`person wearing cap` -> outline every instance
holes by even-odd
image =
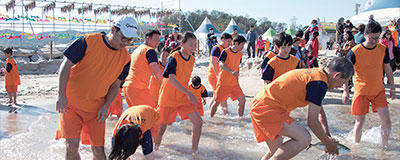
[[[138,37],[137,32],[137,24],[134,18],[129,16],[121,16],[116,19],[108,34],[93,33],[87,34],[73,42],[63,53],[66,58],[60,65],[59,80],[59,92],[56,106],[56,110],[60,113],[58,127],[56,133],[56,139],[64,138],[66,146],[66,159],[80,159],[79,150],[79,141],[83,144],[91,145],[94,159],[101,160],[106,158],[104,150],[105,128],[105,121],[108,116],[108,110],[116,95],[121,84],[125,79],[128,74],[130,65],[130,55],[125,47],[133,42],[133,37]]]
[[[359,32],[357,28],[353,28],[351,31],[351,32],[353,36]]]
[[[179,47],[180,41],[182,38],[179,32],[179,28],[178,27],[174,27],[173,29],[173,33],[168,37],[165,43],[164,47],[170,47],[171,49],[172,50],[178,47]]]

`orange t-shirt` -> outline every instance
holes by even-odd
[[[276,56],[272,57],[268,62],[265,69],[263,70],[262,77],[263,80],[273,81],[274,80],[283,74],[289,71],[294,69],[299,68],[299,63],[298,58],[292,55],[288,55],[290,56],[286,58],[282,58],[278,56]]]
[[[230,49],[232,48],[226,48],[221,54],[219,61],[223,61],[226,66],[232,70],[233,70],[236,72],[238,72],[240,63],[241,63],[242,55],[241,51],[239,51],[235,53]],[[217,81],[217,86],[234,86],[239,85],[238,80],[238,79],[231,74],[220,67],[220,68]]]
[[[152,75],[151,78],[149,87],[150,93],[152,97],[154,104],[157,106],[159,96],[159,92],[161,87],[161,83],[156,79],[154,75]],[[158,64],[160,68],[161,71],[164,71],[165,66],[160,62],[162,61],[159,61]]]
[[[131,87],[139,89],[147,89],[149,85],[150,78],[153,72],[150,66],[150,63],[155,62],[157,63],[157,57],[156,53],[153,48],[145,44],[142,44],[132,53],[130,70],[128,75],[123,86],[126,87]],[[148,58],[151,57],[153,58]],[[148,60],[151,59],[150,61]]]
[[[114,137],[116,132],[122,125],[132,123],[130,122],[137,124],[141,126],[142,134],[153,127],[153,126],[157,126],[160,125],[160,118],[159,114],[153,107],[146,105],[140,105],[132,107],[131,107],[124,111],[116,124],[112,134],[112,137]]]
[[[326,93],[327,89],[327,76],[324,70],[320,68],[314,68],[312,69],[300,69],[292,70],[281,76],[276,79],[269,84],[264,87],[263,90],[256,95],[255,98],[260,104],[281,107],[288,112],[292,111],[296,108],[305,106],[311,102],[317,105],[321,105],[323,99]]]
[[[5,71],[5,85],[8,86],[13,86],[20,85],[20,78],[18,68],[15,61],[13,57],[10,57],[9,59],[8,57],[5,63],[5,68],[7,68],[7,64],[10,64],[12,67],[10,71],[10,72]]]
[[[267,51],[268,52],[270,48],[270,42],[269,41],[265,41],[265,51]]]
[[[125,48],[118,50],[112,49],[106,42],[102,34],[93,33],[95,34],[85,34],[83,38],[76,41],[83,41],[87,45],[86,49],[82,51],[84,54],[79,61],[76,61],[72,58],[78,53],[73,51],[78,48],[78,51],[80,46],[71,45],[64,53],[74,64],[71,68],[66,90],[66,93],[68,101],[68,106],[82,110],[86,112],[97,112],[104,104],[109,88],[119,77],[130,61],[130,56],[128,52]]]
[[[176,51],[170,55],[167,61],[167,63],[163,73],[164,79],[160,89],[160,94],[158,104],[161,107],[177,107],[189,104],[191,103],[185,94],[174,87],[169,81],[169,74],[175,74],[175,78],[184,88],[188,89],[189,82],[193,68],[195,60],[191,54],[187,60],[181,55],[180,51]]]
[[[376,48],[369,49],[364,47],[362,43],[352,48],[347,55],[354,65],[354,75],[353,79],[354,85],[354,90],[355,94],[368,95],[375,95],[384,90],[383,77],[383,64],[390,62],[389,56],[386,47],[382,44],[377,44]]]
[[[219,58],[220,55],[224,49],[223,46],[222,46],[219,44],[215,46],[214,47],[210,56],[209,63],[208,74],[209,78],[210,76],[215,77],[217,76],[214,71],[212,61],[213,57],[215,57]],[[216,47],[218,48],[215,48]]]

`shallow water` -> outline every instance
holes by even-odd
[[[203,130],[199,150],[200,154],[194,158],[190,153],[191,148],[191,123],[187,121],[179,121],[168,127],[163,139],[162,145],[159,151],[155,152],[157,159],[235,159],[239,160],[246,159],[260,159],[267,151],[267,147],[265,143],[256,143],[253,132],[250,118],[248,110],[251,97],[247,97],[245,115],[240,122],[237,118],[236,108],[237,102],[230,102],[229,109],[230,115],[225,116],[218,111],[216,117],[212,118],[208,117],[207,105],[205,111]],[[43,97],[31,102],[27,102],[23,109],[19,110],[18,114],[8,114],[8,106],[0,105],[0,159],[63,159],[65,152],[64,140],[54,140],[56,130],[58,121],[58,114],[55,110],[55,97]],[[400,159],[400,121],[398,103],[390,102],[392,123],[392,134],[389,142],[391,146],[388,151],[380,150],[380,121],[377,114],[369,114],[367,117],[361,144],[356,144],[352,143],[352,130],[354,121],[354,117],[348,114],[350,107],[336,103],[335,98],[327,96],[324,102],[330,128],[332,135],[342,143],[350,148],[351,152],[333,157],[329,157],[318,149],[312,147],[310,150],[302,152],[293,159]],[[106,153],[111,152],[109,151],[111,132],[118,118],[112,117],[107,120],[106,145]],[[305,127],[306,123],[307,108],[294,110],[291,115],[301,124]],[[80,151],[82,159],[92,159],[90,146],[81,146]],[[140,147],[134,157],[137,159],[142,157]],[[313,144],[320,141],[313,135]]]

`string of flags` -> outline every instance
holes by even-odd
[[[113,20],[107,19],[97,19],[83,18],[85,19],[73,17],[69,19],[65,17],[57,17],[47,16],[47,15],[43,18],[38,17],[40,16],[29,16],[31,17],[25,16],[17,15],[17,17],[10,17],[9,15],[3,14],[0,13],[0,21],[6,21],[4,22],[13,21],[20,21],[24,20],[34,22],[52,22],[50,21],[67,22],[80,23],[84,22],[85,23],[108,24],[113,22]],[[167,24],[163,22],[150,22],[142,21],[138,23],[138,25],[145,26],[154,26],[158,25],[161,26],[176,27],[179,25],[168,23],[170,24]]]

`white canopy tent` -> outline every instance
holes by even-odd
[[[226,29],[222,32],[225,33],[227,33],[232,34],[234,31],[234,29],[237,29],[237,32],[238,34],[243,36],[246,37],[246,33],[245,33],[242,31],[234,20],[233,18],[232,18]]]
[[[400,18],[400,0],[376,0],[376,1],[372,6],[361,13],[357,15],[347,18],[349,20],[356,26],[363,23],[363,24],[367,24],[369,20],[369,16],[372,15],[374,16],[374,20],[378,22],[383,26],[383,25],[387,25],[389,24],[391,20],[396,19],[396,20]]]
[[[195,34],[200,41],[201,41],[199,45],[200,50],[209,52],[208,51],[207,40],[207,34],[209,33],[209,29],[212,28],[213,28],[214,32],[218,39],[221,35],[221,32],[216,29],[211,23],[209,19],[206,16],[202,23],[199,27],[195,32]]]

